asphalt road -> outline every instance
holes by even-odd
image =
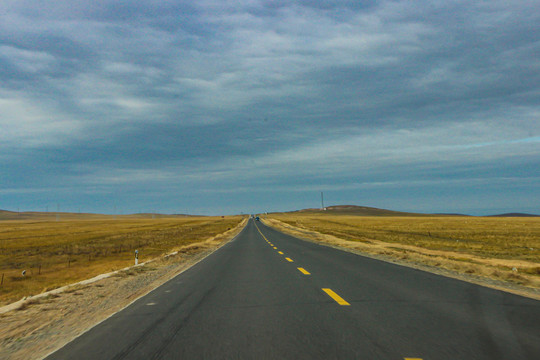
[[[540,359],[540,302],[444,277],[371,259],[293,238],[252,220],[235,239],[207,258],[102,323],[51,355],[47,359],[425,359]]]

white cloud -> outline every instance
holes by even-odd
[[[0,114],[0,142],[2,145],[0,152],[3,156],[10,155],[10,149],[36,148],[51,146],[64,146],[68,145],[81,136],[81,132],[83,128],[82,124],[78,119],[74,119],[60,111],[55,107],[45,103],[39,103],[32,99],[28,99],[18,96],[0,95],[0,107],[2,110]]]
[[[51,55],[43,51],[34,51],[22,49],[16,47],[4,45],[0,45],[0,59],[3,58],[17,68],[25,72],[32,73],[37,73],[49,70],[56,59]]]

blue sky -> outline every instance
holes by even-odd
[[[0,209],[84,211],[107,213],[149,212],[223,214],[292,210],[320,206],[320,191],[324,191],[326,204],[353,204],[419,212],[458,212],[478,215],[516,211],[540,213],[540,9],[539,1],[217,1],[121,1],[3,0],[0,5]]]

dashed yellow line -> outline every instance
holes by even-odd
[[[418,358],[404,358],[404,360],[422,360],[424,359]]]
[[[328,288],[322,288],[322,290],[340,305],[346,306],[350,306],[351,305],[332,290]],[[255,225],[258,231],[266,242],[270,245],[274,247],[273,248],[277,250],[277,246],[276,248],[262,233],[259,228]],[[298,267],[297,269],[305,275],[310,275],[310,273],[306,270],[304,268]],[[404,360],[421,360],[423,359],[417,358],[404,358]],[[289,262],[294,262],[291,258],[287,257],[285,259]],[[277,252],[282,255],[285,254],[281,251]]]
[[[322,290],[328,294],[328,295],[340,305],[347,306],[351,305],[350,304],[329,288],[322,288]]]

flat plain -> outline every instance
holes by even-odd
[[[272,225],[302,237],[356,250],[360,252],[392,258],[405,262],[420,264],[493,280],[515,284],[536,290],[540,289],[540,217],[493,217],[405,215],[388,213],[389,216],[366,216],[349,212],[329,211],[298,212],[269,214],[265,219]]]
[[[0,220],[0,306],[20,299],[25,296],[36,294],[105,273],[123,268],[134,264],[134,251],[138,250],[140,263],[177,250],[187,251],[185,247],[215,236],[233,228],[241,222],[242,216],[215,217],[163,216],[147,214],[128,216],[113,216],[86,214],[63,214],[41,213],[24,213],[8,216],[4,213],[4,220]]]

